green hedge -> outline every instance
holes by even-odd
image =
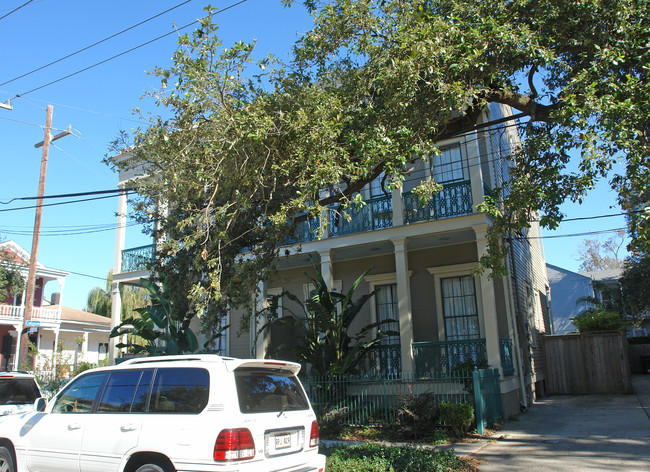
[[[446,472],[465,471],[469,470],[457,456],[451,451],[440,451],[411,447],[393,447],[374,444],[359,446],[335,446],[331,447],[321,446],[321,452],[327,456],[326,472]]]

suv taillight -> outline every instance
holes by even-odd
[[[310,447],[315,447],[319,445],[319,430],[317,421],[313,421],[311,426],[310,441],[309,443]]]
[[[225,429],[220,432],[216,441],[214,449],[214,461],[235,461],[249,459],[255,457],[255,444],[251,432],[245,428],[239,428],[237,429]]]

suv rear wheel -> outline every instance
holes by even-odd
[[[0,447],[0,472],[15,472],[14,462],[11,453],[8,449],[4,447]]]
[[[173,470],[162,464],[154,463],[148,463],[150,464],[145,464],[139,467],[135,472],[173,472]],[[4,469],[0,468],[0,472],[4,472]]]

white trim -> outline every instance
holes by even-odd
[[[467,263],[449,266],[429,267],[427,269],[434,278],[434,290],[436,302],[436,314],[438,329],[438,339],[441,341],[446,340],[446,333],[442,302],[442,296],[441,279],[451,277],[467,276],[468,275],[472,276],[474,283],[476,298],[477,313],[479,321],[479,334],[481,338],[485,337],[484,315],[483,313],[481,284],[476,282],[478,278],[474,276],[473,271],[478,268],[478,263]]]

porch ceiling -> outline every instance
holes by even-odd
[[[413,236],[409,237],[407,241],[407,247],[409,251],[450,245],[474,241],[476,236],[472,229],[463,229],[463,230]],[[331,248],[331,258],[333,262],[355,259],[372,257],[393,253],[394,249],[393,243],[387,240],[355,244],[352,240],[349,246]],[[287,255],[282,255],[275,261],[275,265],[278,270],[310,266],[312,258],[317,263],[321,260],[319,255],[316,251]]]

